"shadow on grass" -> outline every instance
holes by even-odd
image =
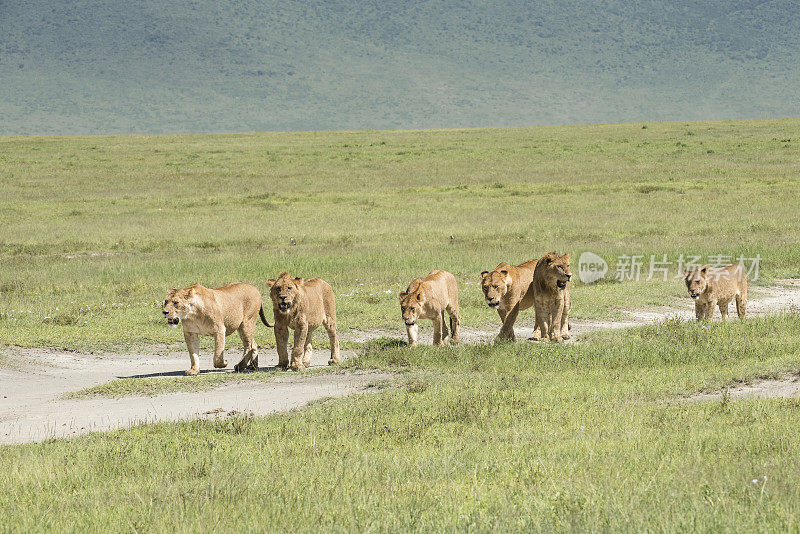
[[[219,375],[223,374],[244,375],[259,372],[286,371],[287,370],[277,366],[260,367],[256,370],[251,370],[237,371],[230,369],[201,369],[197,376],[208,375]],[[172,371],[130,375],[126,376],[117,376],[116,379],[135,379],[179,377],[187,376],[185,371]]]

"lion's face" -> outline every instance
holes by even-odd
[[[406,290],[406,291],[400,293],[399,297],[402,315],[403,320],[407,326],[412,326],[416,323],[422,312],[422,307],[425,300],[424,296],[419,292]]]
[[[703,292],[706,288],[708,282],[707,275],[709,266],[703,266],[703,267],[689,271],[685,275],[685,282],[690,295],[693,299],[697,299]]]
[[[176,288],[171,288],[168,292],[167,297],[164,303],[162,311],[165,318],[170,326],[177,326],[181,319],[186,319],[191,311],[191,304],[190,299],[192,295],[192,288],[180,290]]]
[[[303,279],[290,277],[285,271],[279,275],[278,280],[268,280],[268,284],[271,286],[270,295],[278,311],[282,313],[288,313],[298,300]]]
[[[498,307],[502,298],[507,292],[512,280],[507,270],[502,270],[489,272],[485,270],[482,274],[481,286],[487,303],[489,307],[494,309]]]
[[[545,264],[547,267],[550,275],[554,278],[556,287],[559,289],[565,289],[567,284],[571,278],[571,270],[569,254],[559,255],[555,253],[548,253],[544,259]]]

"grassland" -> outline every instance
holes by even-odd
[[[613,264],[619,254],[667,254],[673,259],[682,253],[763,256],[762,277],[800,276],[800,216],[796,197],[800,164],[796,120],[664,123],[507,129],[176,136],[0,137],[0,344],[88,349],[123,350],[159,343],[182,343],[180,332],[165,328],[158,308],[167,288],[199,282],[211,287],[236,280],[252,282],[264,292],[266,279],[285,269],[302,276],[322,276],[334,286],[342,331],[401,327],[395,296],[410,280],[435,268],[449,269],[459,279],[464,324],[478,326],[497,323],[496,315],[483,305],[477,273],[502,261],[518,262],[554,249],[576,254],[589,249]],[[658,304],[684,296],[679,281],[574,285],[574,317],[604,318],[626,308]],[[262,346],[273,343],[272,333],[262,328],[255,335]]]
[[[200,281],[210,286],[241,279],[260,286],[281,270],[327,278],[335,289],[341,331],[400,328],[395,294],[411,279],[433,268],[446,268],[458,277],[465,325],[497,324],[495,315],[481,302],[477,273],[502,261],[521,261],[552,249],[597,252],[612,264],[619,254],[761,255],[763,278],[800,277],[800,213],[797,209],[798,120],[635,124],[567,128],[134,137],[0,137],[0,340],[2,344],[114,350],[180,342],[180,333],[164,326],[158,306],[167,287]],[[345,369],[383,369],[401,375],[397,386],[383,392],[322,403],[281,415],[142,426],[128,430],[0,449],[0,530],[17,531],[544,531],[798,531],[799,405],[796,399],[690,402],[687,396],[761,378],[800,373],[800,318],[790,314],[704,325],[673,320],[628,331],[593,332],[578,344],[467,345],[409,350],[386,338],[365,344]],[[593,319],[682,297],[680,281],[574,284],[574,316]],[[272,334],[260,328],[257,341],[270,345]],[[213,376],[195,383],[202,387],[217,385]],[[242,379],[272,379],[271,372]],[[131,381],[133,392],[149,385]]]
[[[456,349],[425,347],[412,351],[377,341],[367,346],[352,367],[390,369],[403,375],[399,386],[382,393],[353,397],[267,418],[236,417],[217,421],[140,426],[130,430],[0,449],[0,525],[8,530],[109,531],[320,531],[579,531],[640,532],[796,531],[800,526],[800,492],[795,480],[800,465],[797,399],[688,402],[685,396],[759,377],[800,372],[800,320],[795,314],[707,325],[673,321],[623,332],[598,332],[579,345],[462,346]]]

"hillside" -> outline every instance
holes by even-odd
[[[549,0],[535,3],[462,1],[356,2],[342,0],[213,2],[205,0],[114,2],[83,0],[61,3],[40,0],[0,1],[0,133],[135,133],[414,128],[800,116],[800,14],[791,3],[747,1],[626,2],[619,0]]]

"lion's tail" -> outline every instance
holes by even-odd
[[[268,327],[274,327],[274,324],[269,323],[266,318],[263,309],[263,304],[260,308],[259,313],[262,323]]]

